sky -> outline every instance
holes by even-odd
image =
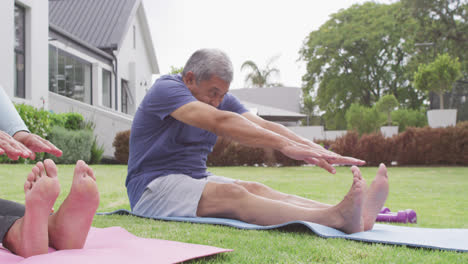
[[[232,61],[234,69],[234,79],[231,85],[231,89],[246,88],[245,80],[248,70],[241,71],[241,65],[247,60],[252,60],[261,68],[265,67],[269,59],[275,56],[280,57],[271,65],[279,69],[280,75],[275,81],[291,87],[301,87],[302,83],[301,79],[305,72],[305,63],[300,60],[299,52],[308,34],[317,29],[328,20],[330,15],[357,3],[362,3],[364,0],[327,0],[323,1],[311,0],[170,0],[142,0],[145,9],[161,74],[166,74],[170,72],[171,66],[182,67],[193,52],[201,48],[217,48],[226,52]]]

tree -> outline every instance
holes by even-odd
[[[468,80],[468,51],[467,47],[468,39],[468,0],[402,0],[404,7],[409,11],[416,22],[418,27],[413,34],[413,43],[426,43],[427,45],[418,48],[412,59],[414,70],[416,70],[419,63],[426,63],[435,59],[435,54],[439,54],[447,53],[453,57],[458,57],[461,63],[461,69],[465,80]]]
[[[274,56],[268,60],[267,64],[265,69],[260,69],[254,61],[248,60],[243,63],[241,67],[241,71],[247,69],[251,72],[246,76],[245,81],[247,87],[249,83],[254,87],[263,87],[280,86],[280,83],[274,83],[269,80],[275,75],[279,75],[279,69],[272,66],[273,62],[279,58],[278,56]]]
[[[325,111],[326,125],[329,129],[344,129],[345,123],[331,124],[336,120],[344,120],[344,115],[351,104],[356,102],[369,107],[379,100],[382,94],[393,94],[401,104],[414,108],[419,108],[423,100],[423,94],[415,91],[408,80],[408,76],[406,68],[410,55],[408,45],[414,45],[407,40],[414,27],[414,22],[409,14],[399,2],[389,5],[369,2],[361,5],[356,5],[332,15],[330,19],[317,30],[310,33],[305,42],[300,52],[301,57],[307,64],[307,72],[303,77],[304,85],[303,89],[306,94],[316,95],[315,101],[321,111]]]
[[[377,103],[376,106],[377,111],[384,113],[387,117],[387,122],[388,126],[392,126],[392,121],[391,114],[394,109],[398,106],[398,102],[394,95],[390,94],[391,95],[386,95],[381,97]]]
[[[171,66],[171,68],[169,74],[174,75],[174,74],[178,74],[183,72],[184,67],[179,67]]]
[[[439,95],[440,101],[440,109],[444,109],[444,103],[443,96],[444,92],[451,90],[453,84],[461,75],[461,67],[460,63],[457,58],[453,59],[447,54],[442,54],[437,57],[435,61],[429,64],[421,64],[418,69],[414,74],[414,86],[418,89],[424,91],[430,91],[434,92]]]

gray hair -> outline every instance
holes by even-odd
[[[210,80],[213,75],[219,78],[228,83],[231,83],[233,76],[233,67],[231,61],[225,52],[217,49],[201,49],[194,52],[187,62],[183,69],[182,76],[186,76],[186,73],[190,71],[194,73],[196,80],[197,85],[202,81],[206,80]]]

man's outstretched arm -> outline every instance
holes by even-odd
[[[334,174],[334,170],[331,166],[329,168],[319,162],[318,158],[329,165],[325,160],[335,160],[339,155],[321,148],[311,148],[310,146],[292,140],[285,136],[264,128],[260,126],[240,115],[232,112],[219,110],[207,104],[196,101],[187,104],[175,110],[171,116],[178,120],[187,124],[213,132],[217,135],[231,138],[239,143],[253,147],[264,147],[276,149],[291,158],[298,160],[303,160],[309,163],[318,165]],[[359,161],[358,165],[362,164]],[[355,164],[356,162],[350,164]]]
[[[359,165],[364,165],[365,161],[360,160],[350,157],[342,156],[331,151],[327,150],[320,145],[315,143],[312,141],[298,135],[286,127],[280,124],[273,122],[265,120],[262,118],[249,112],[247,112],[242,115],[243,116],[252,122],[266,129],[287,137],[289,139],[308,146],[314,149],[319,149],[325,151],[330,155],[336,156],[331,160],[316,160],[314,164],[315,164],[331,172],[332,172],[333,168],[330,164]]]

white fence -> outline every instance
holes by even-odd
[[[286,127],[288,128],[297,134],[303,137],[313,141],[314,140],[334,140],[339,137],[343,136],[348,132],[345,130],[335,130],[325,131],[323,126],[296,126],[294,127]]]

